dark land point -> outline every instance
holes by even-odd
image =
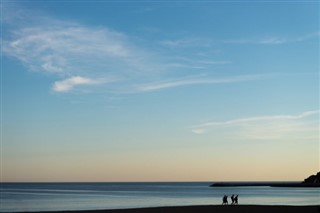
[[[214,187],[227,187],[246,186],[261,186],[280,187],[320,187],[320,173],[319,171],[316,175],[312,175],[305,179],[304,181],[300,182],[218,182],[211,185],[209,186]]]
[[[229,187],[246,186],[261,186],[280,187],[320,187],[320,184],[318,183],[309,183],[291,182],[222,182],[218,183],[215,183],[209,186],[214,187]]]
[[[131,209],[107,210],[97,210],[75,211],[68,211],[50,212],[53,213],[271,213],[269,212],[276,213],[320,213],[320,206],[276,206],[254,205],[239,205],[235,206],[229,205],[230,206],[213,205],[210,206],[192,206],[170,207],[143,208]],[[44,213],[50,213],[49,211]]]

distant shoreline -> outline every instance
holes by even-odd
[[[242,187],[249,186],[247,187],[254,186],[260,186],[279,187],[320,187],[320,184],[318,183],[310,183],[292,182],[218,182],[210,185],[210,187]]]
[[[312,206],[300,206],[268,205],[229,205],[225,206],[219,205],[206,205],[204,206],[183,206],[161,207],[139,208],[125,209],[103,210],[85,210],[63,211],[57,211],[27,212],[30,213],[210,213],[216,212],[225,213],[244,213],[251,212],[268,213],[272,212],[273,213],[320,213],[320,205]]]

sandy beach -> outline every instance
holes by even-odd
[[[320,213],[320,205],[314,206],[282,206],[250,205],[239,205],[235,206],[227,205],[229,206],[215,205],[208,205],[206,206],[188,206],[166,207],[144,208],[129,209],[109,210],[95,210],[73,211],[65,211],[53,212],[56,213],[271,213],[269,212],[276,213]],[[50,213],[49,211],[44,213]]]

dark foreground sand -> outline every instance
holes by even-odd
[[[98,210],[76,211],[54,212],[57,213],[320,213],[320,206],[275,206],[253,205],[224,206],[218,205],[211,205],[209,206],[193,206],[171,207],[167,207],[145,208],[134,209],[106,210]]]

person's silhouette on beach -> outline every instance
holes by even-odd
[[[223,205],[228,205],[228,196],[224,195],[223,200],[222,206]]]
[[[238,205],[238,195],[234,196],[234,204],[237,205]]]
[[[231,197],[231,201],[232,201],[231,205],[235,204],[235,195],[232,195]]]

